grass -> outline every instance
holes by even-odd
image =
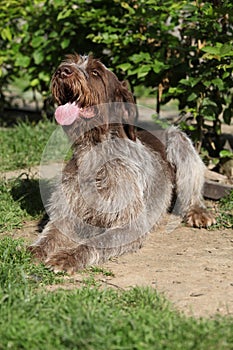
[[[33,165],[40,164],[41,157],[46,144],[49,138],[56,127],[55,123],[48,120],[44,120],[36,124],[26,123],[28,122],[22,122],[17,125],[13,127],[9,128],[0,129],[0,172],[11,170],[26,168],[28,168]]]
[[[213,229],[229,228],[233,228],[233,191],[231,191],[229,195],[220,199],[218,207],[218,212],[217,221],[216,225],[214,225]]]
[[[90,350],[124,350],[180,349],[217,350],[232,349],[233,343],[232,320],[228,318],[218,318],[214,320],[196,320],[182,315],[173,310],[165,298],[152,289],[135,288],[128,291],[100,290],[96,287],[84,287],[67,291],[59,289],[49,293],[46,288],[47,284],[61,283],[63,276],[57,276],[47,270],[41,265],[33,265],[30,256],[26,251],[22,241],[5,238],[0,241],[0,254],[1,258],[0,273],[0,306],[1,310],[0,327],[0,349],[51,350],[75,349]]]

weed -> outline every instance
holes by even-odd
[[[218,209],[217,224],[212,227],[218,229],[227,228],[232,228],[233,226],[233,191],[231,191],[229,195],[225,197],[223,197],[219,202]]]

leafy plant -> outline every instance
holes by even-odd
[[[156,88],[157,114],[159,115],[161,105],[175,99],[179,100],[179,108],[181,115],[181,126],[191,132],[199,151],[203,147],[208,150],[209,158],[218,157],[224,146],[220,142],[221,125],[223,121],[230,125],[233,111],[232,89],[233,85],[232,67],[233,45],[232,37],[233,31],[233,5],[231,0],[198,1],[147,0],[129,1],[115,0],[111,2],[106,0],[78,1],[23,0],[17,1],[11,0],[1,5],[0,17],[1,21],[0,58],[1,68],[0,89],[4,90],[15,77],[29,76],[27,89],[37,89],[47,100],[50,77],[58,63],[68,53],[76,51],[82,53],[94,52],[95,56],[100,58],[117,73],[120,78],[128,80],[132,88],[142,84],[147,87]],[[212,140],[207,145],[206,139]]]

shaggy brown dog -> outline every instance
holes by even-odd
[[[65,167],[52,195],[48,211],[50,219],[38,240],[29,248],[35,256],[45,261],[46,265],[56,271],[73,272],[88,265],[100,263],[111,257],[140,248],[147,234],[171,206],[172,196],[176,192],[174,211],[183,217],[189,225],[207,227],[215,221],[211,214],[206,211],[202,197],[204,166],[188,138],[180,131],[173,127],[166,130],[166,144],[164,145],[148,132],[141,132],[138,138],[133,124],[136,112],[133,97],[124,82],[120,82],[115,75],[98,60],[88,56],[70,55],[58,68],[52,78],[52,93],[59,106],[55,113],[56,121],[63,126],[73,143],[73,157]]]

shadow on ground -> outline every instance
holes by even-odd
[[[32,179],[28,178],[24,179],[18,177],[15,181],[11,191],[12,198],[19,203],[21,209],[26,210],[27,213],[33,217],[43,216],[41,220],[39,221],[38,226],[41,231],[49,219],[46,213],[44,213],[44,206],[41,198],[39,180],[37,179]],[[47,192],[49,193],[51,189],[48,182],[44,181],[43,185],[43,189],[47,188]]]

